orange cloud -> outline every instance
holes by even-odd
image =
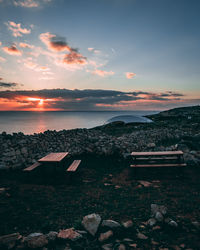
[[[72,51],[68,54],[66,54],[63,60],[63,63],[66,64],[78,64],[83,65],[87,64],[86,57],[83,56],[75,51]]]
[[[93,51],[95,49],[93,48],[88,48],[88,51]]]
[[[56,65],[64,67],[68,69],[68,70],[72,70],[81,69],[82,66],[87,64],[87,58],[78,52],[78,50],[73,48],[69,46],[63,37],[59,37],[55,35],[48,32],[40,34],[40,39],[47,47],[49,51],[45,51],[41,49],[40,50],[41,53],[45,55],[54,59],[56,64]],[[58,54],[50,52],[50,51],[57,52],[62,52],[66,51],[69,53],[63,54]]]
[[[103,77],[111,75],[112,75],[116,74],[112,71],[108,71],[100,70],[96,69],[96,70],[91,73],[101,76],[102,77]]]
[[[41,1],[37,0],[15,0],[14,3],[15,6],[18,6],[28,8],[36,8],[40,6],[41,2],[46,3],[51,2],[51,0],[39,0]]]
[[[137,75],[135,73],[131,72],[126,72],[125,75],[126,73],[126,77],[127,79],[131,79],[135,77]]]
[[[19,96],[14,99],[10,100],[2,98],[0,98],[0,110],[5,110],[3,111],[10,110],[15,110],[34,111],[52,111],[61,110],[53,107],[52,107],[51,103],[53,103],[58,100],[56,99],[48,99],[36,97]]]
[[[48,32],[44,33],[43,33],[39,36],[41,41],[47,46],[49,50],[57,52],[64,51],[71,51],[71,49],[65,41],[65,39],[60,37],[58,37],[55,35]]]
[[[18,24],[12,21],[7,21],[9,22],[5,24],[7,25],[9,30],[11,30],[14,37],[21,37],[23,33],[24,34],[30,34],[31,32],[31,30],[30,29],[22,28],[20,23],[18,23]]]
[[[39,6],[38,2],[37,2],[34,0],[22,0],[20,1],[14,1],[14,5],[16,6],[27,7],[27,8],[38,7]]]
[[[13,45],[9,47],[3,47],[4,52],[5,52],[11,55],[20,56],[22,55],[22,52],[20,50],[19,51],[15,45]]]
[[[25,43],[21,42],[20,44],[19,42],[19,46],[22,48],[30,48],[30,49],[34,47],[35,46]]]

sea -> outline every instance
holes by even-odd
[[[107,120],[108,120],[116,116],[125,115],[142,116],[159,113],[156,111],[45,111],[41,112],[21,111],[0,111],[0,133],[5,132],[9,134],[21,132],[25,134],[30,134],[39,133],[43,132],[47,130],[55,130],[57,131],[65,129],[86,128],[91,128],[105,124]]]

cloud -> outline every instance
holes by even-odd
[[[71,49],[69,45],[68,47],[67,41],[66,43],[65,38],[61,37],[57,37],[57,36],[48,32],[44,33],[41,33],[39,37],[42,42],[47,46],[49,50],[56,52],[65,51],[69,51],[70,53]]]
[[[65,38],[57,36],[48,32],[40,34],[40,39],[47,47],[49,51],[45,51],[40,48],[40,52],[50,58],[53,59],[55,64],[59,66],[65,67],[66,69],[71,70],[80,69],[87,64],[88,64],[87,59],[87,58],[82,55],[82,54],[78,52],[78,49],[73,48],[69,46],[65,39]],[[59,52],[67,52],[65,51],[69,52],[64,54],[60,54]],[[51,53],[53,52],[58,52],[56,53]]]
[[[15,83],[11,83],[1,82],[2,79],[3,81],[3,78],[0,78],[0,84],[0,88],[12,88],[17,87],[21,84]]]
[[[25,67],[27,67],[29,69],[39,72],[49,72],[50,69],[46,66],[44,66],[38,65],[35,61],[34,63],[33,59],[30,57],[27,58],[22,60],[19,62],[23,62]]]
[[[15,6],[18,6],[28,8],[36,8],[40,6],[42,2],[43,3],[47,3],[52,1],[50,0],[14,0],[14,2],[13,2]]]
[[[0,62],[5,62],[6,60],[6,59],[0,56]]]
[[[71,51],[69,54],[65,54],[63,61],[64,64],[71,64],[69,65],[74,64],[83,65],[87,64],[87,58],[83,56],[79,53],[75,51]]]
[[[131,79],[135,77],[137,75],[135,73],[131,72],[126,72],[125,74],[127,79]]]
[[[29,34],[31,33],[31,29],[23,28],[21,27],[21,23],[18,23],[18,24],[12,21],[8,21],[6,24],[9,30],[11,30],[14,37],[22,37],[22,34]]]
[[[88,51],[93,52],[95,54],[100,54],[101,52],[102,51],[92,48],[88,48]]]
[[[20,56],[22,55],[22,52],[20,50],[19,51],[15,45],[11,45],[10,47],[3,47],[4,52],[5,52],[11,55]]]
[[[43,89],[39,90],[4,91],[0,91],[0,100],[6,102],[13,102],[22,103],[26,106],[22,106],[21,109],[26,108],[33,108],[33,102],[28,101],[28,98],[37,98],[37,100],[43,99],[45,104],[44,108],[56,110],[119,110],[148,109],[165,109],[169,106],[171,107],[180,105],[185,106],[183,105],[200,104],[200,99],[195,100],[182,98],[184,96],[180,93],[171,93],[167,92],[159,93],[146,92],[140,91],[126,92],[110,90],[92,89],[79,90],[77,89],[73,90],[65,89]],[[49,104],[47,100],[52,100]],[[161,96],[167,94],[167,96],[163,97]],[[45,80],[51,80],[49,79],[42,79]],[[177,94],[179,96],[177,99]]]
[[[21,42],[20,44],[19,42],[19,47],[23,48],[27,48],[32,49],[34,46],[27,43]]]
[[[92,72],[93,74],[98,75],[102,77],[109,76],[109,75],[113,75],[116,74],[112,71],[108,71],[100,70],[96,69],[96,70]]]

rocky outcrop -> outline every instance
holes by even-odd
[[[145,249],[154,249],[156,245],[158,249],[162,249],[163,243],[162,239],[159,243],[159,235],[161,234],[171,237],[169,233],[171,230],[175,236],[179,234],[178,229],[179,227],[177,222],[169,218],[167,209],[164,205],[151,204],[151,209],[149,213],[151,217],[147,222],[133,223],[133,221],[129,220],[125,222],[119,222],[111,220],[103,220],[101,224],[101,216],[95,213],[85,216],[82,220],[82,228],[76,229],[72,228],[63,229],[58,232],[52,231],[46,234],[36,232],[28,235],[29,236],[23,236],[18,233],[2,236],[0,236],[0,249],[6,250],[9,249],[42,249],[48,250],[52,249],[56,250],[77,249],[98,249],[111,250]],[[191,223],[192,229],[197,234],[199,230],[199,222],[196,221]],[[181,245],[174,248],[174,245],[170,246],[170,242],[167,249],[182,249]],[[171,229],[167,232],[166,224]],[[157,241],[153,240],[157,233]],[[81,229],[83,228],[87,230],[87,232]]]

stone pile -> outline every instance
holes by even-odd
[[[177,222],[168,217],[167,208],[164,206],[155,204],[151,204],[151,217],[147,222],[143,222],[138,225],[134,220],[128,220],[121,223],[113,220],[102,220],[101,216],[95,213],[85,216],[78,227],[80,229],[71,228],[63,229],[58,232],[52,231],[46,234],[38,232],[29,234],[28,236],[23,236],[18,233],[14,233],[9,235],[0,236],[0,249],[37,249],[48,250],[52,249],[56,250],[85,249],[121,250],[132,249],[162,249],[161,245],[164,243],[155,241],[152,232],[160,230],[163,234],[167,223],[167,225],[173,230],[174,234],[179,227]],[[195,230],[199,230],[199,222],[193,222]],[[164,249],[168,249],[166,246]]]
[[[82,129],[55,131],[45,131],[47,132],[31,135],[25,135],[22,133],[15,133],[11,135],[4,132],[0,135],[0,170],[12,168],[13,169],[20,169],[28,166],[40,158],[51,152],[61,152],[68,151],[73,156],[81,156],[87,154],[98,156],[111,156],[117,154],[119,158],[123,158],[133,151],[152,151],[175,150],[183,150],[186,163],[199,166],[200,160],[200,147],[199,143],[200,139],[200,134],[198,133],[194,134],[194,131],[185,131],[176,127],[158,128],[143,130],[137,130],[131,133],[118,136],[114,136],[104,133],[103,129],[94,130]],[[164,147],[164,141],[169,141],[173,142],[176,141],[176,144],[172,144]],[[191,150],[189,145],[195,146],[198,150]],[[183,139],[187,137],[187,140]]]

